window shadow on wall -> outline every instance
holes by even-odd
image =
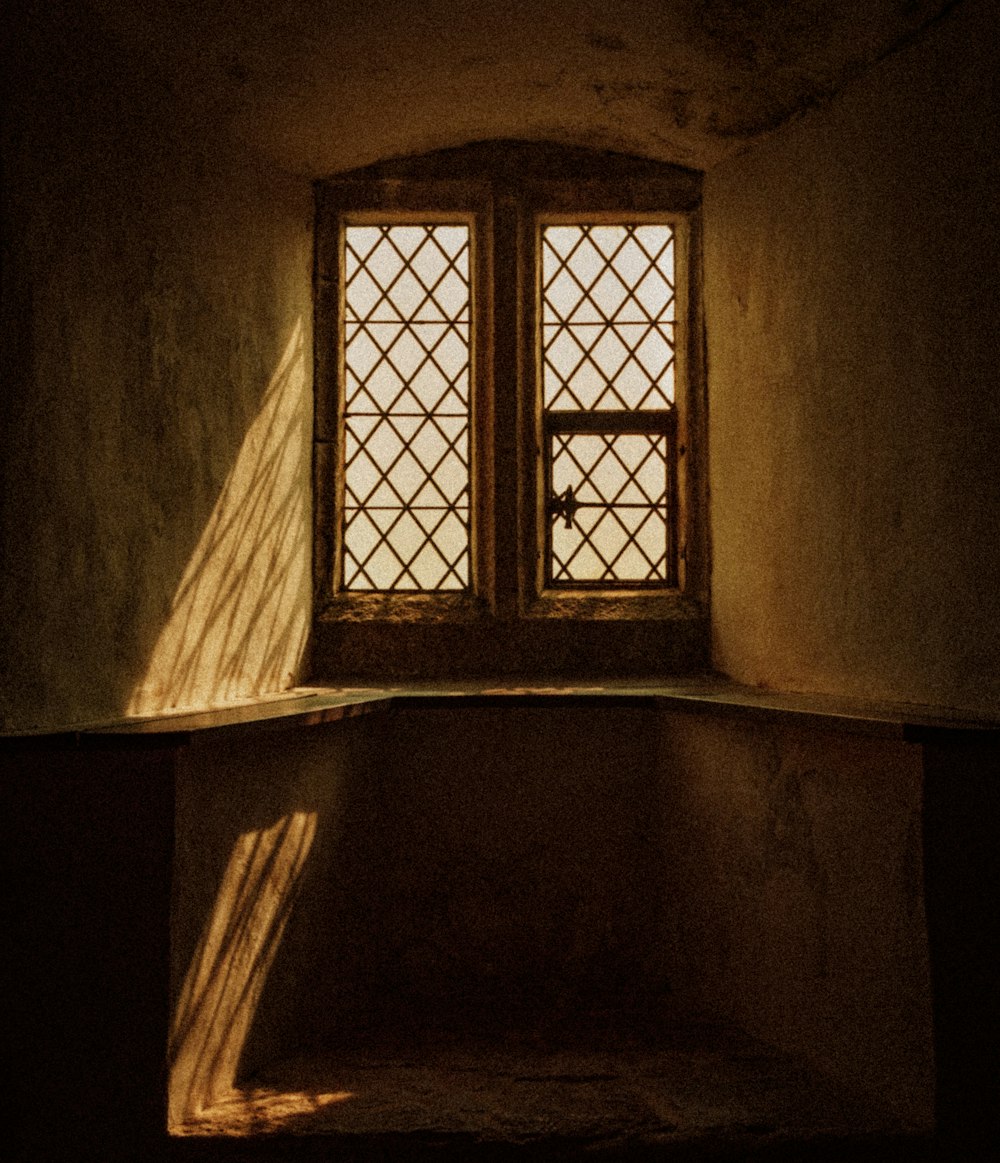
[[[191,1125],[203,1109],[238,1097],[237,1087],[263,1064],[288,1054],[303,1036],[301,1010],[308,1006],[307,1032],[324,1016],[315,1003],[324,991],[337,929],[328,902],[338,893],[342,851],[349,844],[350,806],[357,785],[371,770],[372,723],[363,719],[339,724],[335,732],[322,729],[256,734],[185,747],[177,765],[171,916],[171,1013],[169,1043],[169,1120],[172,1130]]]
[[[126,711],[131,716],[151,715],[184,707],[213,705],[287,688],[293,682],[306,638],[309,613],[309,410],[302,321],[297,322],[212,513],[178,585],[169,617],[158,637],[143,675],[131,694]]]
[[[178,778],[172,938],[175,999],[171,1056],[171,1124],[175,1134],[198,1134],[199,1114],[242,1134],[306,1123],[327,1106],[350,1107],[351,1082],[338,1070],[271,1089],[271,1068],[310,1056],[490,1040],[526,1049],[623,1044],[648,1034],[670,988],[657,922],[659,900],[648,713],[598,714],[577,708],[553,712],[514,710],[375,714],[296,737],[277,735],[191,748]],[[596,745],[614,723],[623,730],[601,753]]]
[[[317,828],[316,812],[295,811],[277,820],[272,826],[241,834],[233,847],[212,909],[187,972],[173,1018],[169,1044],[170,1078],[170,1119],[172,1124],[193,1116],[231,1092],[240,1056],[269,970],[284,933]]]

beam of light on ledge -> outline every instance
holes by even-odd
[[[169,1121],[172,1128],[197,1117],[209,1106],[233,1095],[240,1056],[290,913],[317,827],[317,813],[300,811],[284,816],[269,828],[244,833],[237,839],[221,881],[213,908],[187,971],[172,1019],[169,1047]]]
[[[210,518],[189,561],[175,595],[169,617],[154,646],[145,674],[132,693],[125,713],[136,717],[185,708],[202,708],[282,690],[293,684],[308,630],[310,591],[310,539],[308,501],[310,490],[310,412],[302,320],[298,320]]]

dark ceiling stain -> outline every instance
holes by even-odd
[[[668,87],[663,89],[660,105],[670,123],[681,129],[687,128],[691,123],[694,117],[692,106],[695,94],[691,89],[675,88]]]
[[[592,31],[586,35],[586,43],[591,47],[602,51],[618,53],[628,51],[629,46],[622,38],[616,35]]]

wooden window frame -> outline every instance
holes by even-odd
[[[460,677],[464,675],[616,674],[693,671],[707,667],[707,546],[704,487],[704,386],[698,270],[700,175],[661,163],[584,150],[501,141],[392,162],[317,183],[315,363],[315,611],[312,645],[314,677]],[[343,308],[341,226],[373,222],[465,221],[472,229],[470,590],[466,592],[346,592],[340,587],[339,500],[344,491],[340,449],[344,372],[339,331]],[[677,296],[676,401],[668,424],[675,446],[670,519],[675,562],[670,585],[547,585],[544,566],[547,528],[544,436],[552,426],[542,408],[539,311],[541,225],[559,221],[579,223],[669,222],[674,229]],[[623,424],[594,413],[594,429]],[[646,632],[656,644],[629,649]]]
[[[482,471],[481,460],[491,427],[491,397],[488,360],[489,336],[482,331],[490,316],[488,304],[479,301],[489,282],[489,251],[488,192],[481,182],[467,181],[366,182],[347,179],[321,187],[317,219],[314,460],[315,470],[315,596],[327,616],[402,618],[469,615],[476,604],[469,593],[349,591],[342,586],[343,543],[339,532],[345,470],[342,457],[345,366],[340,329],[344,313],[343,226],[368,224],[461,223],[470,227],[470,444],[470,591],[488,602],[493,587],[488,518],[493,505],[488,474]]]

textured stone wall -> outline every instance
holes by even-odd
[[[380,777],[361,789],[351,831],[355,848],[338,882],[341,940],[330,955],[339,989],[328,1005],[341,1027],[413,1035],[455,1030],[476,1036],[496,1035],[541,1040],[576,1027],[592,1031],[605,1011],[648,1021],[670,986],[654,917],[657,836],[650,815],[655,780],[652,712],[643,708],[413,709],[394,713],[383,732]]]
[[[200,119],[224,124],[284,168],[318,177],[390,157],[498,137],[517,137],[633,152],[697,168],[708,168],[804,106],[824,100],[844,82],[934,20],[950,0],[799,0],[793,7],[760,0],[538,0],[423,0],[416,12],[412,0],[204,0],[196,5],[137,6],[125,0],[92,0],[130,53],[154,59],[178,82],[174,97]]]
[[[678,1016],[728,1020],[815,1067],[908,1126],[928,1127],[934,1110],[930,980],[923,891],[920,747],[898,742],[634,707],[462,707],[401,709],[318,730],[193,747],[179,756],[172,931],[171,1107],[174,1119],[189,1116],[259,1065],[307,1050],[436,1044],[453,1039],[542,1047],[653,1044]]]
[[[344,898],[343,869],[349,854],[365,844],[372,823],[365,820],[359,837],[354,805],[380,773],[373,763],[373,737],[382,724],[376,717],[324,728],[195,746],[181,751],[177,759],[174,862],[171,919],[171,1016],[168,1048],[170,1121],[192,1116],[227,1092],[236,1078],[309,1044],[320,1030],[329,1036],[334,1012],[342,1012],[344,985],[331,968],[356,935],[340,923],[337,905]]]
[[[699,716],[672,715],[663,719],[658,787],[663,923],[672,979],[679,1001],[728,1018],[769,1043],[802,1055],[846,1086],[867,1092],[907,1126],[930,1127],[935,1107],[930,978],[924,909],[920,748],[896,742]]]
[[[311,202],[307,183],[283,179],[215,136],[211,121],[188,124],[164,79],[144,70],[77,7],[63,13],[54,5],[51,22],[39,16],[19,43],[5,150],[4,271],[5,370],[0,419],[3,443],[0,729],[27,729],[212,703],[288,686],[296,674],[308,624],[311,394]]]
[[[398,153],[501,135],[611,146],[710,169],[706,226],[715,656],[718,667],[750,682],[984,707],[996,705],[999,616],[991,577],[997,570],[994,370],[997,227],[990,209],[996,182],[992,5],[970,0],[941,19],[925,38],[876,65],[841,97],[729,163],[715,164],[803,105],[819,101],[936,16],[941,6],[810,5],[800,20],[776,21],[765,5],[628,3],[615,11],[578,4],[571,20],[531,20],[524,5],[485,17],[433,3],[417,22],[397,4],[381,25],[333,6],[313,23],[294,0],[249,19],[228,0],[181,12],[97,0],[90,5],[28,3],[13,30],[4,133],[3,438],[0,730],[43,728],[226,701],[285,688],[297,678],[309,620],[311,205],[308,177]]]
[[[944,704],[995,712],[1000,692],[1000,601],[995,581],[1000,565],[1000,492],[996,440],[1000,424],[1000,396],[996,389],[998,316],[996,278],[1000,240],[995,204],[998,179],[995,5],[969,2],[951,14],[925,40],[885,62],[824,108],[777,132],[768,142],[707,174],[705,191],[706,303],[709,372],[714,654],[717,667],[741,680],[780,687]]]
[[[178,759],[171,945],[172,1012],[170,1046],[172,1119],[189,1117],[259,1065],[307,1048],[464,1035],[539,1040],[614,1033],[622,1021],[633,1034],[654,1022],[670,990],[666,950],[657,933],[662,871],[656,818],[655,715],[647,709],[444,709],[400,711],[316,730],[190,747]]]

